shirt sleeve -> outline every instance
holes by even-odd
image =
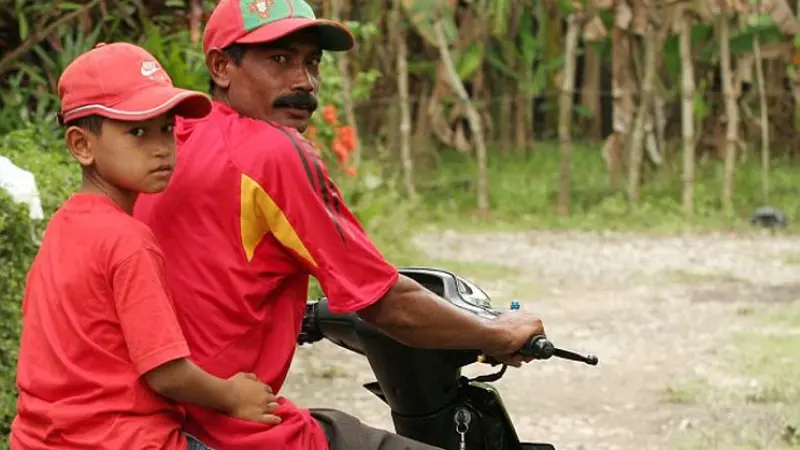
[[[245,168],[242,183],[243,209],[254,208],[272,234],[319,282],[328,299],[331,311],[339,313],[357,311],[376,302],[394,285],[398,276],[398,270],[385,259],[369,238],[358,220],[345,203],[338,188],[330,177],[326,167],[309,142],[294,129],[272,128],[270,144],[264,149],[265,139],[250,140],[252,151],[267,156],[254,168]]]
[[[142,248],[123,260],[116,268],[113,274],[112,284],[117,312],[128,350],[135,368],[141,375],[169,361],[189,356],[190,352],[179,324],[174,307],[166,289],[163,258],[152,249]]]

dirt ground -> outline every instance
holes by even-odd
[[[741,311],[767,309],[777,304],[800,301],[800,238],[717,234],[665,237],[608,233],[532,232],[465,234],[454,232],[433,232],[416,236],[415,242],[432,261],[446,261],[450,268],[470,276],[490,294],[497,305],[504,306],[513,298],[542,316],[549,336],[558,346],[599,356],[600,364],[595,367],[561,360],[538,362],[512,370],[496,383],[523,440],[551,442],[560,450],[640,450],[669,448],[698,428],[727,423],[741,417],[741,412],[713,402],[680,402],[670,398],[670,389],[700,378],[715,386],[750,386],[756,381],[732,375],[716,355],[732,346],[733,333],[753,327]],[[304,407],[331,406],[352,413],[371,425],[393,429],[387,407],[360,385],[373,380],[366,360],[324,342],[300,349],[282,394]],[[493,371],[493,367],[476,365],[467,368],[468,375]]]

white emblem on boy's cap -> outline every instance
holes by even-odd
[[[154,61],[143,61],[141,67],[141,74],[146,77],[150,77],[156,73],[159,69],[158,64]]]

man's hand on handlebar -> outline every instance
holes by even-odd
[[[539,335],[545,335],[543,323],[537,316],[523,311],[510,311],[499,316],[492,322],[491,326],[497,328],[505,338],[501,341],[488,343],[482,350],[485,355],[498,362],[519,368],[523,362],[530,362],[534,358],[523,356],[519,352],[532,336]]]

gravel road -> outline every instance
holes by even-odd
[[[665,449],[698,428],[727,421],[742,415],[720,404],[669,401],[666,392],[669,387],[700,378],[715,386],[749,386],[756,382],[727,374],[715,354],[730,347],[733,333],[752,327],[741,312],[800,300],[800,238],[719,234],[664,236],[570,232],[463,233],[448,231],[417,235],[414,242],[431,258],[458,263],[480,263],[507,268],[507,275],[476,273],[473,277],[501,306],[518,297],[523,307],[542,314],[550,338],[560,346],[600,357],[600,365],[593,367],[554,359],[511,370],[497,384],[521,436],[526,440],[551,442],[560,450],[632,450]],[[327,406],[349,411],[371,425],[393,429],[387,407],[360,386],[372,380],[368,364],[357,356],[324,342],[299,349],[282,394],[305,407]],[[491,371],[491,367],[474,365],[465,370],[469,375]]]

